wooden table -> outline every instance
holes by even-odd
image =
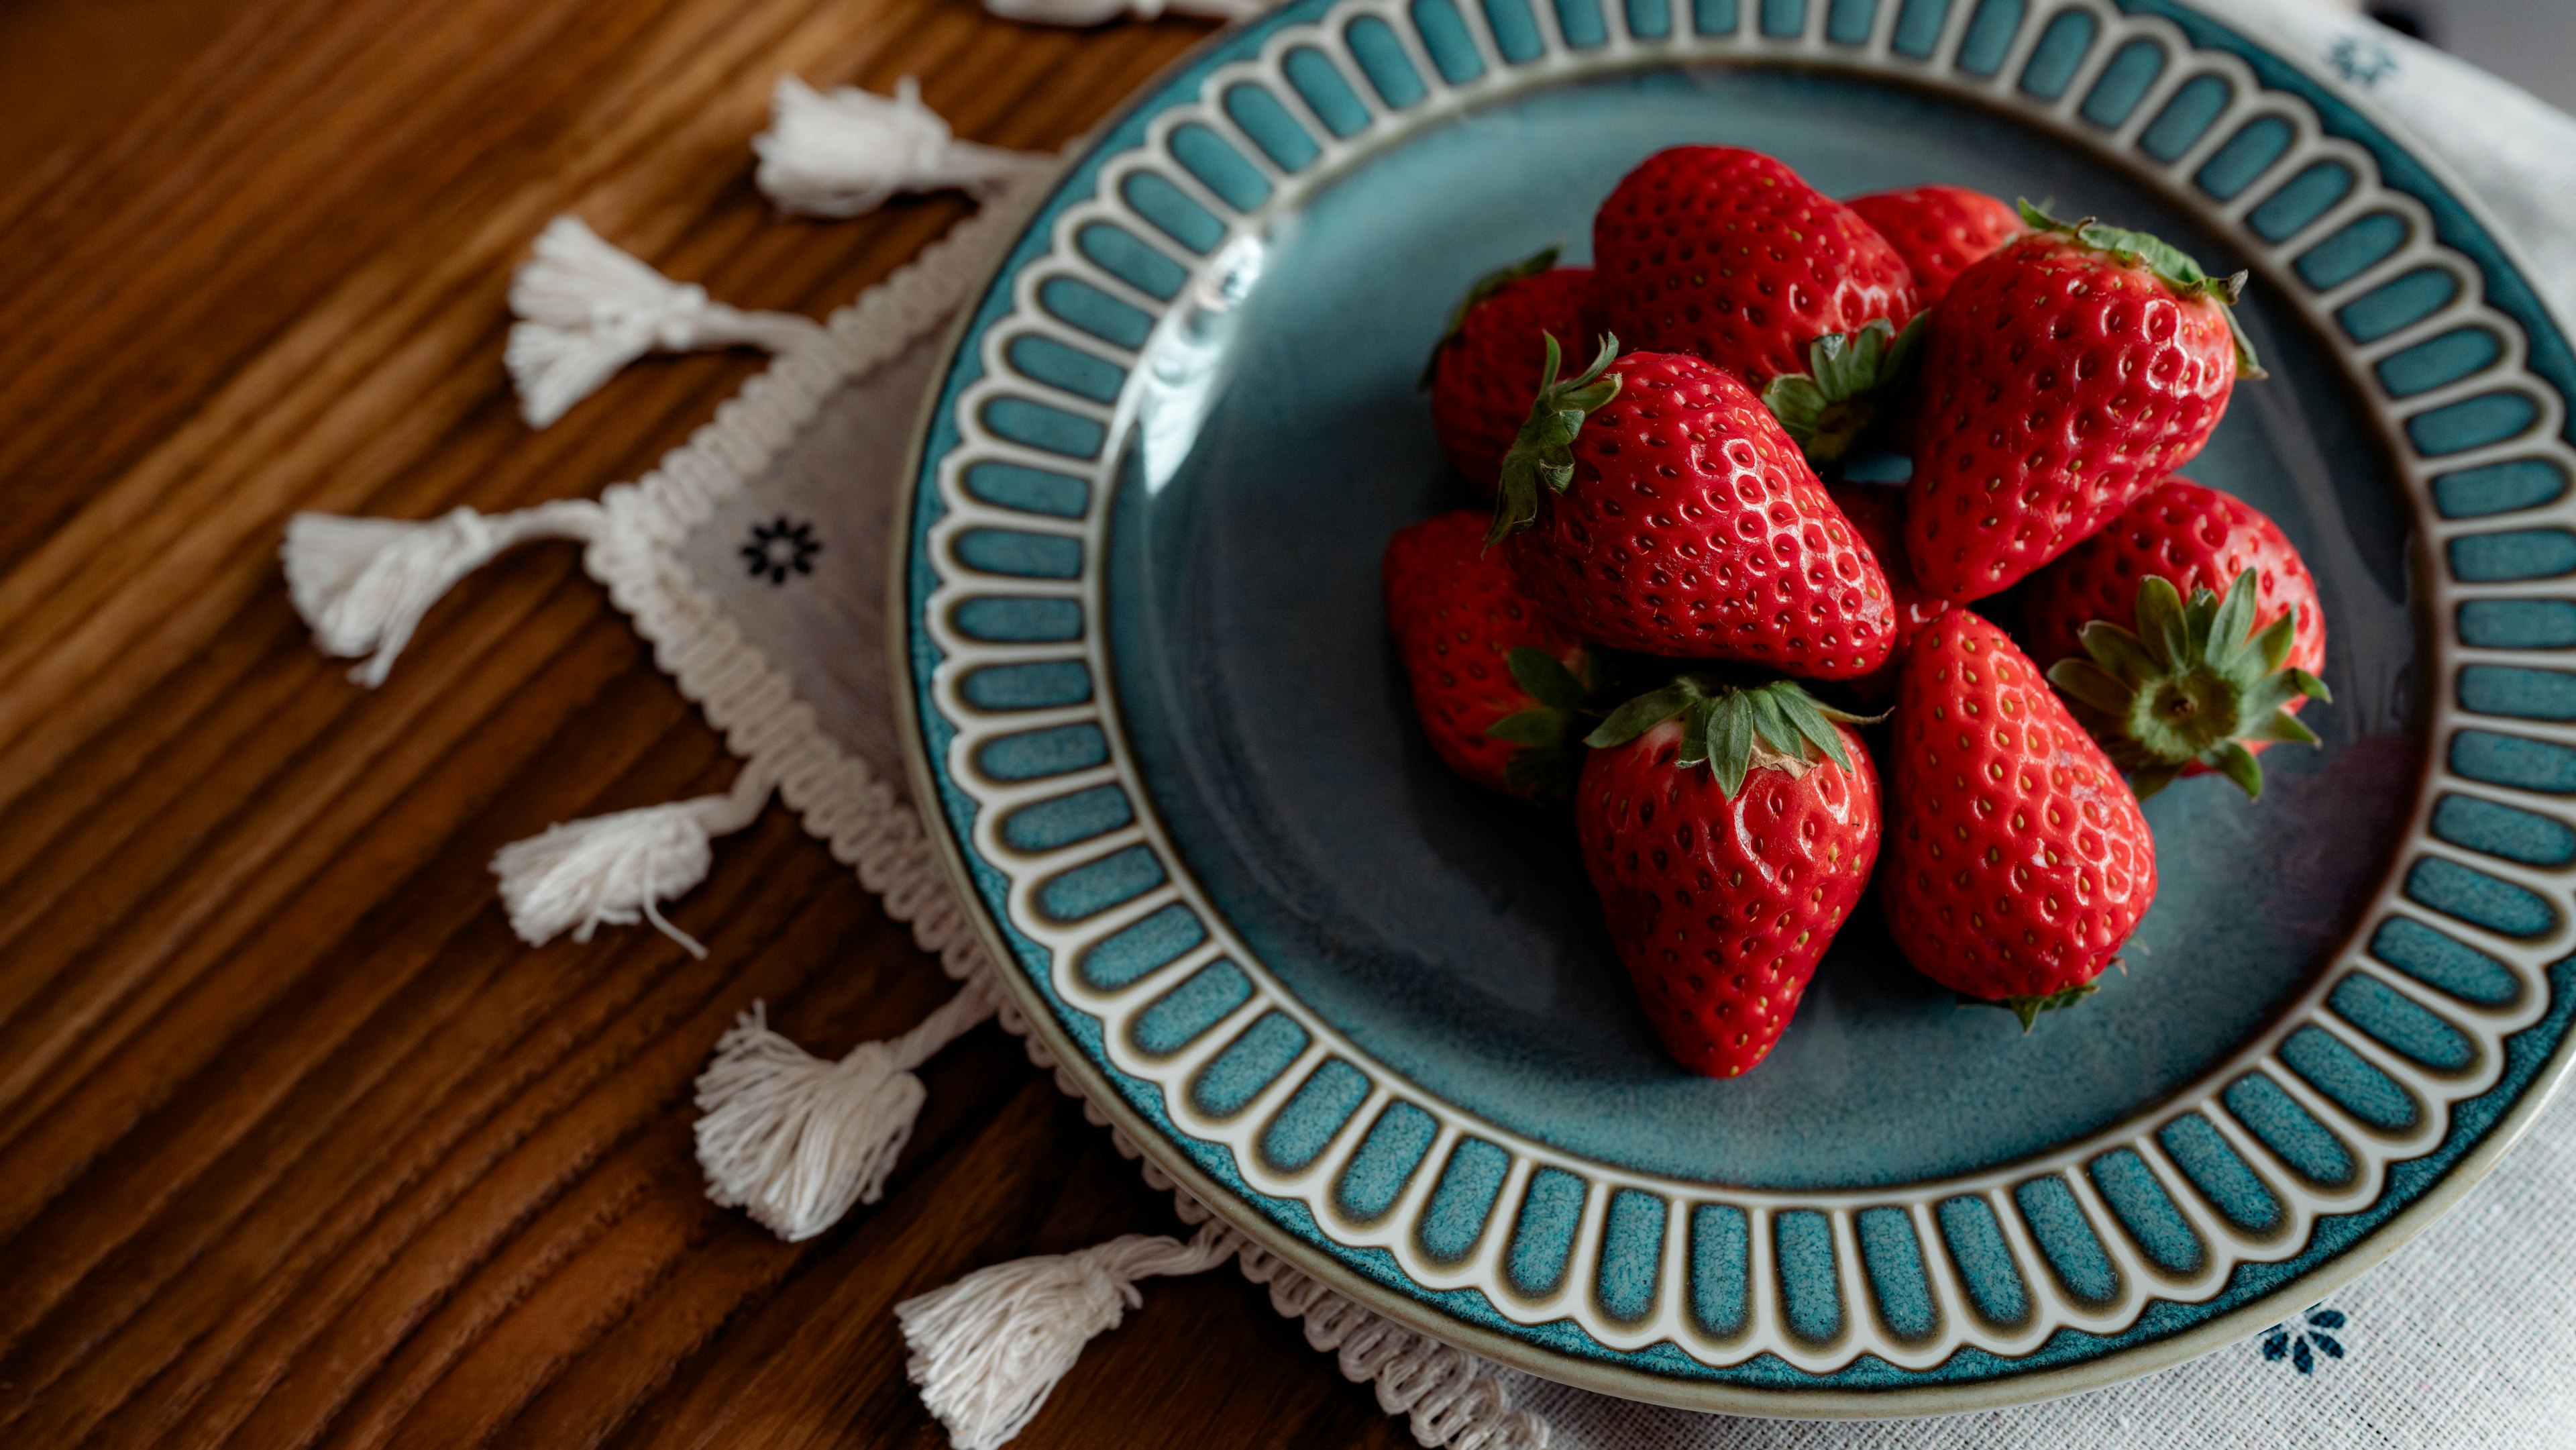
[[[383,690],[362,691],[313,651],[288,607],[274,551],[292,509],[414,516],[583,495],[639,473],[743,381],[753,360],[713,356],[649,362],[542,435],[520,424],[500,363],[508,271],[559,210],[733,303],[823,314],[963,215],[956,200],[907,201],[850,224],[783,221],[751,189],[747,148],[779,72],[884,91],[908,73],[964,136],[1029,149],[1062,143],[1204,32],[1184,21],[1072,33],[1010,26],[954,0],[25,0],[0,20],[0,778],[0,1445],[936,1446],[946,1442],[906,1385],[891,1303],[993,1261],[1175,1226],[1168,1207],[996,1029],[981,1029],[928,1067],[929,1107],[885,1202],[798,1247],[704,1201],[690,1148],[688,1086],[724,1025],[756,996],[793,1038],[827,1052],[907,1027],[951,988],[852,879],[776,805],[671,915],[717,948],[703,963],[647,929],[528,950],[503,921],[485,864],[496,847],[563,819],[721,788],[733,765],[561,544],[511,554],[441,604]],[[1407,1445],[1411,1439],[1233,1273],[1151,1284],[1144,1308],[1093,1348],[1020,1443],[1028,1446]]]

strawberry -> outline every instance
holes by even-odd
[[[2316,674],[2324,660],[2325,624],[2314,578],[2274,521],[2239,499],[2176,477],[2151,489],[2104,529],[2035,575],[2024,605],[2031,650],[2115,763],[2131,771],[2135,793],[2147,798],[2179,775],[2220,771],[2259,799],[2263,774],[2254,756],[2276,741],[2318,742],[2294,714],[2310,698],[2331,698]]]
[[[1419,383],[1430,392],[1434,428],[1445,454],[1458,471],[1490,493],[1495,487],[1503,457],[1515,439],[1532,395],[1551,378],[1540,375],[1544,334],[1585,341],[1598,333],[1593,307],[1593,272],[1587,268],[1553,268],[1558,249],[1553,247],[1477,280],[1452,311],[1446,329],[1427,362]]]
[[[1777,1043],[1828,944],[1863,894],[1880,845],[1880,792],[1868,754],[1846,716],[1820,706],[1792,681],[1735,690],[1688,676],[1618,708],[1592,734],[1574,801],[1579,842],[1617,952],[1666,1051],[1682,1066],[1707,1077],[1733,1077],[1757,1065]]]
[[[1574,711],[1588,691],[1594,664],[1582,643],[1538,609],[1499,555],[1484,548],[1485,515],[1462,509],[1408,527],[1393,535],[1381,562],[1388,621],[1428,740],[1449,768],[1478,786],[1513,795],[1562,795],[1579,763],[1567,737]]]
[[[2020,234],[2025,229],[2017,208],[1994,197],[1967,188],[1945,185],[1929,185],[1910,189],[1873,193],[1853,198],[1846,204],[1868,222],[1905,259],[1916,283],[1920,303],[1926,310],[1937,304],[1960,273]]]
[[[1882,345],[1904,329],[1919,309],[1913,280],[1900,254],[1853,210],[1815,191],[1776,158],[1740,148],[1684,145],[1657,153],[1623,178],[1595,215],[1593,244],[1606,326],[1645,349],[1692,353],[1738,374],[1757,392],[1781,376],[1805,374],[1819,339],[1855,335],[1874,322],[1883,322]]]
[[[1957,992],[2008,1007],[2028,1026],[2040,1011],[2069,1005],[2087,994],[2152,902],[2156,885],[2154,842],[2137,802],[2103,752],[2050,690],[2035,665],[1995,626],[1967,609],[1950,609],[1926,627],[1907,654],[1900,674],[1890,755],[1895,816],[1882,895],[1894,939],[1921,972]]]
[[[2086,222],[2067,225],[2025,206],[2034,232],[1962,272],[1933,316],[1926,345],[1909,496],[1908,551],[1922,587],[1956,602],[2003,590],[2099,529],[2156,481],[2198,452],[2223,413],[2236,378],[2262,376],[2229,311],[2244,277],[2209,278],[2191,258],[2153,237]]]
[[[1493,534],[1539,604],[1586,640],[1652,654],[1749,660],[1820,678],[1852,678],[1878,668],[1892,648],[1894,613],[1885,577],[1788,437],[1739,380],[1703,360],[1678,354],[1630,353],[1606,376],[1617,343],[1609,339],[1587,372],[1543,387],[1504,468]],[[1546,365],[1557,366],[1555,339],[1549,338]]]
[[[1895,649],[1901,652],[1923,627],[1949,607],[1945,599],[1924,593],[1916,584],[1903,548],[1905,496],[1901,488],[1839,481],[1826,484],[1826,490],[1881,567],[1889,584],[1894,608]]]

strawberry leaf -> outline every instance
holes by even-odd
[[[1841,735],[1824,708],[1802,689],[1775,692],[1779,705],[1807,742],[1821,749],[1840,768],[1849,773],[1852,766]]]
[[[2106,713],[2116,713],[2128,709],[2135,687],[2125,683],[2094,661],[2070,657],[2054,664],[2047,671],[2047,677],[2058,690],[2072,699]]]
[[[2294,715],[2276,710],[2252,731],[2248,732],[2246,738],[2282,743],[2295,743],[2313,746],[2320,745],[2321,741],[2312,729]]]
[[[2068,224],[2025,198],[2017,204],[2023,221],[2033,229],[2071,236],[2085,245],[2112,255],[2120,264],[2145,267],[2176,294],[2187,300],[2206,296],[2219,304],[2229,326],[2240,380],[2258,380],[2268,377],[2233,310],[2250,275],[2242,270],[2225,277],[2212,277],[2193,257],[2152,234],[2106,225],[2090,218]]]
[[[2278,671],[2283,666],[2295,641],[2295,614],[2286,611],[2255,637],[2250,644],[2258,653],[2266,670]]]
[[[1516,683],[1532,697],[1559,711],[1570,711],[1580,707],[1589,692],[1582,681],[1553,655],[1529,646],[1516,646],[1507,653],[1507,665]]]
[[[1705,752],[1723,796],[1731,800],[1740,790],[1752,762],[1756,732],[1752,710],[1742,691],[1733,693],[1719,701],[1712,701],[1707,709],[1706,746]]]
[[[2263,789],[2263,774],[2258,760],[2245,746],[2230,738],[2211,748],[2217,768],[2244,791],[2250,799],[2259,800]]]
[[[2142,579],[2136,607],[2137,633],[2160,666],[2169,672],[2183,666],[2191,654],[2192,631],[2185,604],[2173,583],[2159,575],[2150,575]]]
[[[2257,630],[2258,574],[2249,568],[2232,579],[2224,596],[2198,587],[2187,602],[2163,576],[2150,575],[2139,581],[2135,632],[2098,618],[2085,624],[2078,637],[2089,658],[2058,661],[2047,675],[2116,765],[2130,773],[2133,792],[2145,800],[2193,764],[2225,775],[2258,799],[2263,777],[2247,741],[2317,743],[2317,736],[2289,712],[2301,699],[2330,699],[2323,683],[2306,670],[2282,668],[2295,642],[2296,616],[2287,613]]]
[[[2103,669],[2132,689],[2163,672],[2164,666],[2145,645],[2136,633],[2107,621],[2097,619],[2087,622],[2079,632],[2079,642]]]
[[[1995,999],[1985,999],[1961,995],[1958,999],[1960,1005],[1998,1007],[2012,1012],[2020,1022],[2025,1036],[2031,1031],[2040,1013],[2071,1007],[2098,990],[2098,982],[2087,982],[2046,994],[2016,995]]]
[[[1710,734],[1713,718],[1704,701],[1698,703],[1683,719],[1683,739],[1675,761],[1684,770],[1710,762],[1711,747]]]
[[[1519,747],[1505,766],[1504,783],[1513,794],[1553,798],[1566,794],[1580,770],[1581,754],[1574,746],[1576,715],[1591,694],[1591,665],[1588,654],[1578,658],[1578,667],[1570,668],[1549,653],[1527,646],[1517,646],[1507,652],[1506,663],[1515,681],[1537,704],[1493,722],[1484,733]]]
[[[2231,305],[2225,311],[2236,355],[2237,375],[2240,380],[2262,380],[2269,377],[2268,371],[2262,367],[2250,337],[2246,334]],[[2247,274],[2241,271],[2231,279],[2240,291]]]
[[[1802,736],[1783,711],[1775,693],[1767,687],[1740,692],[1749,703],[1751,717],[1757,737],[1777,754],[1795,759],[1803,756],[1805,744]]]
[[[2205,607],[2203,601],[2211,598],[2208,590],[2196,591],[2190,615],[2214,659],[2227,660],[2248,652],[2253,640],[2257,606],[2255,570],[2242,570],[2223,596]]]
[[[1569,723],[1566,713],[1555,709],[1541,708],[1518,712],[1496,721],[1484,731],[1487,736],[1527,747],[1547,748],[1563,744]]]
[[[1685,770],[1708,764],[1723,794],[1732,799],[1752,770],[1770,768],[1798,776],[1818,761],[1828,761],[1847,772],[1855,768],[1836,723],[1868,724],[1885,716],[1860,717],[1820,703],[1795,681],[1779,680],[1752,687],[1725,686],[1696,675],[1681,675],[1663,687],[1621,704],[1583,742],[1597,749],[1627,744],[1668,719],[1684,717],[1683,741],[1674,763]]]
[[[1574,470],[1571,446],[1588,415],[1616,397],[1622,379],[1606,370],[1618,354],[1617,338],[1604,334],[1599,352],[1585,372],[1571,380],[1560,377],[1561,348],[1551,332],[1545,338],[1544,382],[1533,401],[1532,410],[1502,465],[1495,520],[1486,541],[1489,546],[1536,521],[1541,487],[1560,494],[1571,485]]]
[[[2221,279],[2211,277],[2191,255],[2152,234],[2108,225],[2089,217],[2071,223],[2058,219],[2024,197],[2016,204],[2023,221],[2032,229],[2068,236],[2095,250],[2109,253],[2125,265],[2147,267],[2171,288],[2189,295],[2211,295],[2227,305],[2236,301],[2246,274]]]
[[[2138,769],[2130,776],[2133,793],[2140,802],[2151,798],[2179,777],[2182,766],[2178,764],[2155,764]]]
[[[1595,749],[1612,748],[1629,743],[1650,729],[1688,710],[1703,697],[1694,681],[1686,675],[1657,690],[1632,698],[1611,711],[1601,724],[1585,737],[1585,744]]]
[[[2261,722],[2301,695],[2294,680],[2284,671],[2261,676],[2256,685],[2244,692],[2237,701],[2240,720]]]
[[[1552,244],[1533,255],[1490,272],[1477,279],[1452,308],[1417,380],[1417,390],[1428,390],[1433,384],[1441,356],[1456,337],[1474,308],[1513,281],[1545,272],[1554,267],[1560,253],[1560,245]],[[1552,367],[1547,376],[1552,379],[1555,375]]]
[[[1762,400],[1813,464],[1826,464],[1845,456],[1882,419],[1884,399],[1900,391],[1908,380],[1928,314],[1918,313],[1900,334],[1889,319],[1875,319],[1853,333],[1826,334],[1808,346],[1809,373],[1776,376],[1763,389]]]

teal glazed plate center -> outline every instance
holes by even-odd
[[[907,727],[929,821],[1036,1031],[1155,1160],[1264,1246],[1396,1320],[1553,1379],[1688,1407],[1779,1415],[1923,1414],[2016,1402],[2119,1380],[2242,1336],[2372,1264],[2466,1189],[2522,1127],[2565,1069],[2576,808],[2576,549],[2565,425],[2576,363],[2508,246],[2442,173],[2333,86],[2181,5],[2007,0],[1307,0],[1211,40],[1089,143],[1027,225],[935,375],[902,527],[898,659],[916,689]],[[2317,573],[2331,629],[2321,749],[2274,751],[2259,805],[2212,777],[2150,801],[2163,884],[2120,976],[2025,1038],[2007,1013],[1964,1009],[1905,965],[1871,912],[1841,933],[1780,1048],[1747,1078],[1713,1083],[1672,1067],[1637,1011],[1562,821],[1455,782],[1422,743],[1383,627],[1376,559],[1397,527],[1476,500],[1442,465],[1413,377],[1452,300],[1475,275],[1555,241],[1583,261],[1594,207],[1652,150],[1693,141],[1768,150],[1832,195],[1947,181],[2154,231],[2252,282],[2240,314],[2273,376],[2244,386],[2192,475],[2279,519]]]

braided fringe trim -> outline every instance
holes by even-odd
[[[1247,1280],[1268,1286],[1275,1311],[1301,1321],[1307,1341],[1318,1351],[1337,1354],[1338,1367],[1349,1381],[1371,1384],[1381,1407],[1388,1415],[1405,1415],[1418,1444],[1455,1450],[1545,1450],[1550,1441],[1550,1426],[1532,1412],[1511,1408],[1508,1391],[1470,1353],[1403,1328],[1322,1285],[1259,1246],[1245,1240],[1238,1251],[1238,1264]],[[1207,1221],[1213,1214],[1168,1176],[1097,1106],[1036,1036],[1014,1000],[1002,999],[997,1024],[1020,1039],[1033,1064],[1052,1071],[1058,1090],[1080,1101],[1087,1122],[1110,1130],[1113,1147],[1124,1158],[1137,1164],[1149,1188],[1173,1193],[1176,1216],[1191,1226]]]
[[[810,706],[795,698],[792,684],[696,584],[677,552],[685,537],[723,501],[765,470],[842,382],[867,374],[952,318],[956,307],[1052,182],[1052,173],[998,197],[855,302],[832,313],[818,342],[783,352],[650,473],[602,492],[610,526],[585,551],[584,566],[654,650],[656,663],[724,735],[730,751],[778,780],[781,798],[912,934],[952,978],[963,980],[983,966],[983,948],[916,816],[869,768],[825,737]]]
[[[585,550],[584,566],[653,649],[656,663],[724,736],[730,751],[777,780],[781,798],[950,975],[962,981],[988,965],[983,946],[916,814],[860,760],[830,742],[787,678],[698,587],[677,552],[691,530],[774,459],[842,382],[868,373],[953,317],[955,309],[1054,183],[1051,172],[1011,187],[852,304],[832,313],[818,342],[782,352],[649,474],[603,492],[609,524]],[[1472,1355],[1394,1325],[1307,1277],[1257,1246],[1244,1245],[1238,1259],[1246,1278],[1268,1287],[1277,1312],[1302,1321],[1309,1343],[1336,1356],[1346,1378],[1372,1384],[1386,1413],[1407,1416],[1418,1443],[1458,1450],[1544,1450],[1546,1423],[1509,1405],[1507,1393]],[[998,1019],[1069,1096],[1084,1094],[1035,1036],[1014,1003],[1004,1000]],[[1195,1225],[1210,1215],[1113,1129],[1113,1144],[1157,1190],[1173,1190],[1181,1218]],[[1107,1116],[1084,1097],[1086,1118],[1105,1127]]]
[[[1237,1254],[1245,1278],[1268,1287],[1275,1311],[1301,1321],[1307,1341],[1319,1351],[1334,1353],[1346,1379],[1372,1384],[1380,1406],[1387,1414],[1407,1416],[1418,1443],[1461,1450],[1545,1450],[1549,1428],[1531,1412],[1511,1410],[1507,1393],[1472,1354],[1398,1326],[1320,1284],[1262,1248],[1246,1242]],[[1157,1167],[1122,1131],[1112,1127],[1112,1142],[1121,1155],[1138,1162],[1149,1187],[1173,1192],[1176,1214],[1186,1223],[1201,1223],[1213,1215]],[[1108,1121],[1085,1097],[1085,1117],[1099,1126]]]

